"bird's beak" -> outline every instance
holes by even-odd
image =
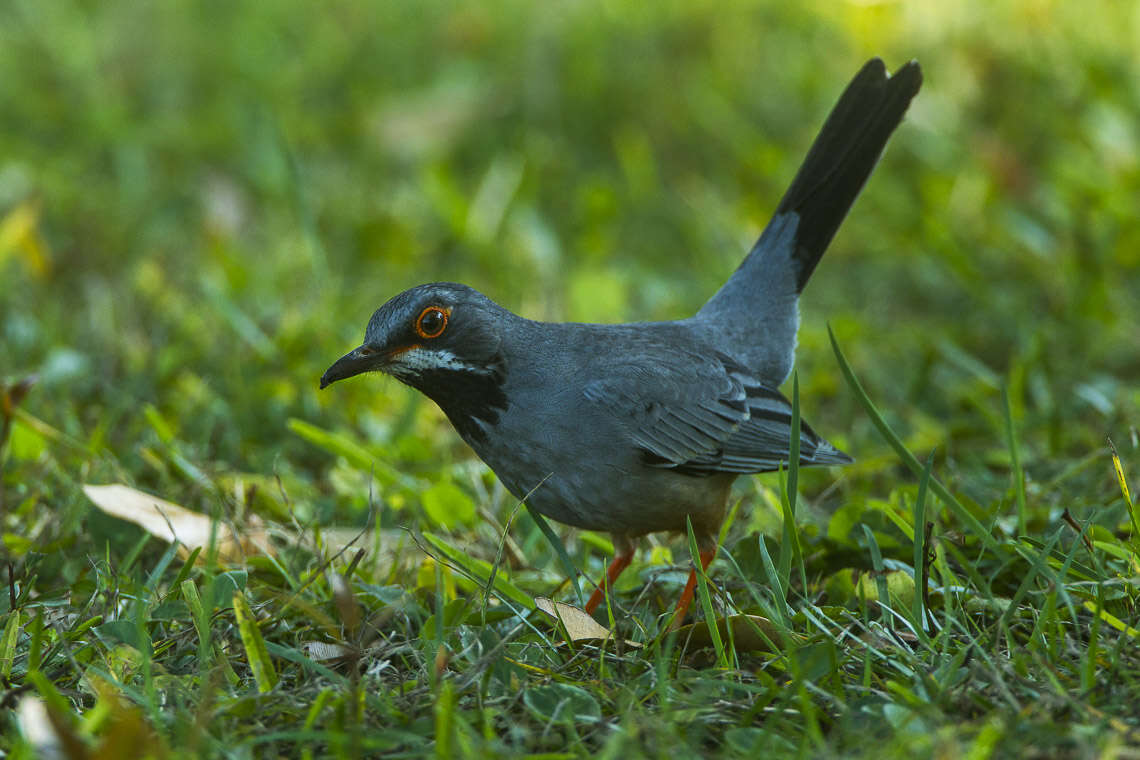
[[[369,347],[362,345],[340,358],[327,369],[320,379],[320,388],[323,389],[334,382],[372,370],[379,369],[382,363],[382,356]]]

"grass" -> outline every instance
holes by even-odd
[[[37,3],[16,0],[0,8],[0,574],[0,754],[81,757],[418,756],[1133,757],[1140,742],[1135,489],[1140,468],[1138,372],[1140,140],[1134,10],[1128,4],[999,2],[983,5],[717,3],[381,3]],[[586,594],[612,552],[607,537],[537,523],[468,452],[434,406],[393,382],[370,376],[317,392],[320,372],[359,339],[370,311],[400,289],[435,278],[467,282],[528,317],[611,321],[691,314],[721,283],[759,232],[839,90],[869,56],[922,62],[926,85],[804,296],[796,409],[858,462],[849,467],[741,479],[718,559],[700,579],[692,626],[669,636],[668,615],[689,571],[685,537],[653,537],[618,584],[609,610],[612,639],[576,638],[572,623],[534,610],[536,596],[579,600],[563,568],[578,568]],[[192,553],[94,507],[82,485],[123,483],[220,521]],[[229,526],[265,540],[234,548]]]

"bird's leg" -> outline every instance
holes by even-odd
[[[585,606],[586,614],[592,614],[603,599],[608,589],[610,589],[624,570],[631,563],[634,553],[633,543],[626,536],[614,536],[615,555],[608,567],[605,576],[599,583]]]
[[[691,571],[686,585],[676,607],[671,628],[675,630],[680,627],[686,616],[693,597],[697,580],[695,566]],[[700,549],[699,554],[702,570],[707,569],[717,553],[717,546],[714,542],[711,547]]]

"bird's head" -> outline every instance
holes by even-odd
[[[432,283],[413,288],[394,297],[377,310],[368,323],[363,344],[334,362],[319,380],[322,389],[339,380],[370,371],[383,372],[424,393],[441,407],[466,441],[473,444],[485,438],[487,426],[496,424],[509,405],[503,389],[506,367],[503,351],[503,335],[513,322],[522,320],[472,288],[454,283]]]
[[[413,288],[397,295],[374,312],[367,326],[363,344],[334,362],[319,380],[322,389],[337,381],[369,371],[379,371],[393,376],[405,383],[426,392],[444,375],[491,376],[500,370],[501,359],[500,350],[503,321],[514,316],[474,289],[456,283],[431,283]]]

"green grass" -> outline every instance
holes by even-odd
[[[539,757],[1090,757],[1130,752],[1140,742],[1136,517],[1129,491],[1140,479],[1140,224],[1140,65],[1134,51],[1138,12],[1127,3],[1000,2],[984,4],[670,2],[488,3],[12,2],[0,7],[0,755],[25,759],[44,749],[37,725],[70,756]],[[693,312],[731,272],[762,227],[843,85],[869,56],[922,61],[926,85],[805,294],[798,360],[799,407],[813,427],[859,460],[848,468],[741,479],[720,555],[700,583],[691,630],[667,636],[668,615],[688,573],[685,536],[652,538],[616,587],[613,641],[566,641],[560,626],[532,608],[536,595],[575,602],[566,563],[597,579],[610,552],[606,537],[539,525],[468,452],[435,407],[391,380],[367,376],[318,393],[320,372],[359,339],[371,311],[400,289],[428,280],[462,280],[532,318],[610,320],[675,318]],[[93,507],[81,486],[121,482],[237,526],[263,521],[274,551],[234,563],[216,542],[192,557]],[[709,608],[734,625],[705,626]]]

